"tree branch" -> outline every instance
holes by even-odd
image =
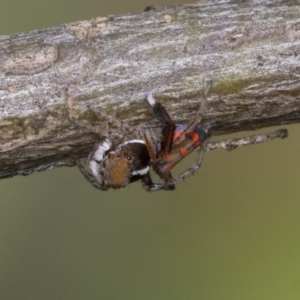
[[[214,84],[204,121],[212,123],[213,135],[297,122],[300,116],[300,63],[300,9],[298,1],[277,1],[271,4],[267,1],[233,1],[205,1],[190,5],[170,6],[163,9],[120,16],[99,17],[93,20],[73,23],[42,30],[0,37],[0,178],[42,170],[57,165],[74,165],[74,159],[88,154],[98,137],[85,127],[79,128],[70,121],[70,115],[92,125],[96,122],[100,137],[112,134],[117,129],[107,116],[115,116],[118,120],[127,122],[133,127],[153,120],[150,109],[145,103],[145,94],[151,92],[167,107],[176,122],[186,123],[197,109],[204,81],[212,78]],[[88,106],[102,111],[98,117],[90,113]]]

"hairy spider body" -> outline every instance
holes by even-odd
[[[174,166],[178,163],[185,157],[196,149],[200,148],[207,139],[209,135],[210,124],[200,125],[202,111],[196,115],[197,120],[193,120],[190,125],[176,125],[164,107],[149,94],[147,99],[152,108],[154,115],[162,125],[161,140],[158,140],[151,127],[147,125],[139,126],[134,135],[136,139],[126,141],[118,145],[114,145],[109,139],[95,145],[87,160],[83,164],[81,160],[78,163],[80,169],[86,178],[97,188],[104,190],[111,188],[119,188],[127,186],[130,183],[141,180],[143,186],[147,191],[166,190],[175,190],[175,184],[188,176],[184,173],[184,177],[173,178],[171,172]],[[149,171],[150,165],[165,183],[153,183]],[[191,171],[191,174],[200,168],[201,162],[200,160]],[[204,105],[200,105],[200,110],[203,110]]]

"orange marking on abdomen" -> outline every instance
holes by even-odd
[[[165,161],[171,161],[173,157],[173,156],[174,155],[170,154],[166,156]]]
[[[194,143],[200,142],[200,138],[198,134],[195,132],[191,132],[190,131],[189,136],[192,140]]]
[[[170,155],[167,155],[165,160],[166,162],[170,162],[170,163],[165,169],[166,172],[170,172],[173,167],[174,167],[174,163],[172,163],[173,158],[174,158],[172,154],[168,154]]]
[[[175,140],[180,136],[183,131],[184,130],[178,130],[180,131],[175,131],[173,136],[173,140]]]
[[[200,138],[199,134],[195,132],[192,132],[187,135],[192,139],[194,147],[195,148],[196,148],[200,147],[202,143]]]
[[[187,148],[185,147],[183,147],[179,149],[179,151],[182,157],[186,156],[188,153],[189,153]]]

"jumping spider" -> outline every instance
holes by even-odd
[[[209,136],[210,124],[204,124],[200,125],[208,93],[211,83],[209,83],[206,88],[203,94],[203,101],[201,101],[199,110],[192,122],[186,125],[176,125],[162,104],[156,101],[151,93],[147,95],[147,100],[152,108],[154,115],[162,126],[161,136],[161,140],[159,140],[150,126],[146,125],[142,125],[138,127],[134,134],[135,139],[125,141],[118,145],[113,145],[112,141],[107,138],[100,143],[96,144],[86,161],[79,160],[78,165],[84,176],[98,189],[105,190],[124,187],[133,182],[141,180],[143,186],[147,191],[168,190],[174,190],[176,184],[197,171],[200,167],[201,163],[201,158],[194,166],[174,179],[170,170],[185,157],[196,149],[201,148]],[[153,183],[149,171],[150,165],[165,183]]]
[[[287,130],[278,130],[267,134],[255,135],[246,138],[230,140],[221,142],[216,142],[206,143],[210,134],[210,124],[207,123],[201,124],[203,113],[205,109],[208,94],[211,87],[212,83],[208,82],[206,86],[198,112],[192,121],[186,125],[176,125],[162,104],[156,101],[151,93],[147,95],[147,100],[152,108],[154,115],[163,127],[159,139],[150,126],[146,125],[142,125],[137,128],[133,134],[134,139],[125,141],[115,146],[109,138],[95,145],[87,159],[80,159],[76,162],[84,176],[97,188],[103,190],[113,189],[124,187],[133,182],[141,180],[143,186],[147,191],[168,190],[174,190],[177,183],[197,172],[201,165],[203,153],[206,151],[222,148],[232,150],[242,145],[246,145],[264,142],[276,138],[285,138],[287,135]],[[178,164],[181,160],[196,149],[200,149],[198,161],[186,171],[173,179],[171,172],[174,166]],[[165,183],[153,183],[149,171],[150,165]]]

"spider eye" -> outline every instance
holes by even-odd
[[[128,161],[131,161],[132,160],[132,156],[128,156],[126,157]]]

